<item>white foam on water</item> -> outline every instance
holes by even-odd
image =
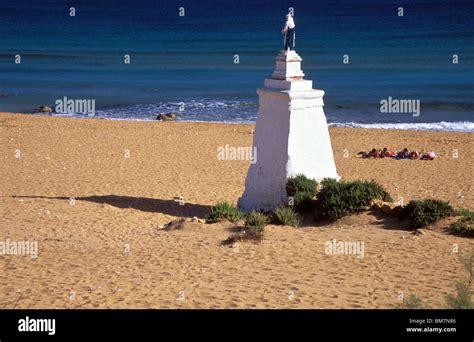
[[[425,123],[380,123],[364,124],[352,122],[346,123],[330,123],[329,126],[336,127],[366,128],[385,129],[412,130],[437,131],[465,132],[474,132],[474,122],[467,121],[453,122],[449,122],[441,121],[443,122]]]

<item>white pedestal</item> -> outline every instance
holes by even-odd
[[[304,75],[300,68],[301,64],[301,59],[295,51],[281,51],[276,60],[277,68],[273,74],[272,79],[265,79],[265,87],[257,89],[259,97],[259,110],[254,137],[253,145],[257,150],[256,163],[250,166],[245,183],[245,190],[237,205],[246,212],[254,209],[268,211],[287,203],[287,197],[285,187],[287,179],[298,174],[303,174],[309,178],[319,181],[325,178],[340,178],[337,174],[325,115],[323,109],[323,99],[324,91],[312,89],[312,81],[301,79]]]

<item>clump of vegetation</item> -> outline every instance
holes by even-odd
[[[264,214],[260,212],[254,210],[245,217],[245,227],[241,227],[239,232],[233,234],[228,238],[222,242],[223,245],[227,245],[232,244],[238,241],[243,241],[247,240],[260,241],[263,237],[265,227],[269,221],[268,217]]]
[[[473,220],[474,222],[474,211],[471,211],[467,209],[461,209],[459,210],[455,210],[454,213],[455,216],[462,216],[463,218],[467,218]]]
[[[317,182],[304,176],[305,175],[300,174],[287,180],[286,189],[288,195],[293,195],[299,192],[305,192],[310,193],[314,196],[316,195],[317,187]]]
[[[463,281],[461,280],[456,283],[456,294],[454,295],[449,294],[445,298],[448,308],[455,309],[474,309],[474,304],[471,299],[471,295],[469,286]]]
[[[398,308],[403,309],[425,309],[428,307],[424,307],[422,302],[420,298],[414,294],[412,294],[407,298],[403,298],[402,304],[398,305]]]
[[[409,202],[407,206],[403,210],[400,218],[409,218],[412,222],[414,228],[420,228],[432,223],[433,223],[442,218],[448,217],[453,215],[454,211],[452,207],[448,202],[439,200],[431,199],[426,199],[424,200],[416,201],[414,200]]]
[[[271,216],[272,223],[283,225],[293,226],[294,227],[298,227],[300,220],[299,216],[298,215],[292,207],[277,207],[273,212]]]
[[[461,217],[459,220],[452,224],[451,225],[452,230],[457,234],[472,237],[474,236],[474,220],[470,218],[466,217]]]
[[[266,215],[260,212],[253,210],[247,216],[245,220],[245,222],[246,232],[247,232],[254,236],[259,237],[263,236],[263,234],[265,227],[268,223],[268,219]]]
[[[464,258],[461,257],[461,261],[464,267],[467,271],[469,275],[468,281],[459,280],[456,284],[456,295],[447,295],[445,298],[448,307],[452,309],[474,309],[474,303],[472,302],[470,288],[472,282],[473,274],[474,250],[473,248],[470,254]]]
[[[384,187],[374,180],[370,180],[372,181],[356,181],[363,183],[360,185],[363,189],[366,197],[366,201],[372,202],[374,199],[378,199],[382,200],[386,202],[393,202],[392,196],[383,188]]]
[[[317,181],[310,179],[303,175],[298,175],[287,180],[286,189],[287,196],[290,197],[290,204],[294,207],[295,211],[299,213],[303,213],[310,210],[313,204],[313,200],[316,195],[317,191]]]
[[[454,213],[455,216],[461,216],[457,221],[450,226],[454,233],[465,236],[472,237],[474,236],[474,212],[466,209],[462,209],[460,210],[456,210]]]
[[[367,210],[371,203],[377,199],[389,202],[393,201],[391,195],[379,184],[375,181],[364,181],[358,180],[350,182],[341,181],[337,181],[333,179],[324,179],[321,183],[321,189],[318,193],[316,199],[316,218],[334,221],[346,215]]]
[[[233,222],[237,222],[244,219],[245,215],[235,207],[227,202],[221,202],[210,208],[210,211],[206,217],[206,222],[210,223],[214,223],[226,220]]]
[[[293,199],[294,210],[298,213],[303,213],[316,210],[316,219],[327,219],[333,221],[349,214],[362,211],[368,209],[372,201],[377,199],[389,202],[393,201],[391,195],[379,184],[375,181],[363,181],[359,180],[351,182],[338,181],[334,179],[324,179],[319,186],[320,189],[318,193],[318,183],[302,175],[297,175],[296,177],[288,179],[286,186],[287,195]]]

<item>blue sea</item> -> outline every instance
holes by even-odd
[[[154,120],[158,114],[173,111],[180,113],[179,120],[191,121],[255,122],[258,110],[257,90],[275,69],[275,58],[282,46],[281,30],[289,7],[294,8],[296,28],[296,50],[303,59],[302,66],[307,78],[313,80],[314,87],[325,90],[325,110],[329,124],[339,126],[465,131],[474,131],[474,1],[406,0],[325,0],[321,1],[301,0],[290,1],[268,0],[215,1],[211,0],[136,0],[94,1],[0,0],[0,95],[0,111],[31,113],[41,105],[54,106],[55,101],[65,96],[72,99],[94,99],[96,103],[96,116],[109,119]],[[420,100],[421,112],[418,117],[405,113],[380,113],[380,100],[390,98]],[[124,54],[130,55],[130,64],[124,64]],[[21,64],[15,64],[15,55],[21,55]],[[343,55],[349,55],[349,64],[343,64]],[[70,16],[70,6],[75,8],[75,16]],[[453,63],[453,55],[458,55],[458,64]],[[81,114],[58,114],[53,115],[85,116]],[[403,7],[403,16],[399,16],[399,7]]]

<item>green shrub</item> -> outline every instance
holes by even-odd
[[[474,236],[474,219],[472,219],[468,217],[461,217],[459,220],[452,224],[451,223],[451,227],[454,232],[454,233],[471,237]]]
[[[288,179],[286,186],[286,190],[287,196],[294,199],[290,203],[294,208],[296,212],[301,213],[305,212],[311,209],[313,204],[313,199],[316,195],[317,191],[317,182],[302,175],[298,175]]]
[[[238,241],[250,240],[259,241],[263,238],[264,229],[269,220],[267,216],[260,212],[254,210],[245,216],[245,229],[242,227],[237,227],[239,231],[233,234],[225,240],[220,243],[223,245],[227,245],[232,244]]]
[[[294,196],[296,193],[301,192],[306,193],[310,193],[314,196],[316,195],[317,187],[317,182],[311,179],[310,179],[303,175],[297,175],[297,176],[287,179],[286,190],[288,196]]]
[[[389,193],[385,191],[381,185],[374,181],[362,181],[358,180],[350,182],[338,181],[331,179],[324,179],[321,183],[321,188],[317,195],[315,204],[316,210],[316,219],[327,219],[333,221],[349,214],[367,210],[373,200],[378,199],[386,201],[393,201]]]
[[[461,280],[456,283],[456,294],[454,295],[449,294],[445,298],[448,308],[455,309],[474,309],[474,304],[471,299],[471,295],[469,286],[463,281]]]
[[[423,309],[424,307],[422,302],[420,298],[414,294],[411,294],[408,298],[404,298],[402,303],[398,306],[398,308],[403,309]]]
[[[338,182],[331,179],[326,179],[321,182],[321,189],[317,196],[316,205],[316,219],[326,219],[335,220],[342,217],[347,214],[346,206],[343,200],[344,189],[344,185],[342,182]]]
[[[454,213],[455,216],[461,216],[464,218],[471,219],[469,220],[474,221],[474,212],[467,209],[461,209],[459,210],[455,210]]]
[[[296,227],[299,225],[300,220],[298,215],[292,207],[277,207],[273,212],[271,218],[272,218],[272,222],[276,224],[286,225]]]
[[[314,206],[314,196],[310,193],[304,192],[300,192],[298,193],[297,193],[293,196],[291,196],[292,200],[290,199],[289,205],[293,207],[296,212],[302,214],[311,210]]]
[[[370,180],[372,181],[364,181],[362,186],[363,186],[368,201],[372,201],[374,199],[380,199],[386,202],[393,202],[393,199],[391,195],[378,183],[374,180]]]
[[[474,250],[473,248],[468,256],[464,257],[460,257],[461,261],[469,276],[466,282],[460,279],[456,284],[456,295],[447,295],[445,298],[448,307],[454,309],[474,309],[474,303],[472,302],[470,288],[472,282],[473,276]]]
[[[210,211],[206,217],[206,222],[210,223],[214,223],[219,222],[224,220],[228,220],[232,222],[236,222],[244,219],[244,214],[235,207],[227,202],[221,202],[210,208]]]
[[[405,207],[401,216],[402,218],[406,217],[411,220],[415,228],[423,227],[440,219],[450,216],[454,214],[454,210],[449,203],[444,201],[432,199],[426,199],[419,201],[410,201],[406,207]]]
[[[245,220],[245,226],[248,232],[253,235],[258,236],[262,236],[264,231],[264,229],[268,222],[268,219],[266,215],[257,211],[253,210],[247,216]]]

